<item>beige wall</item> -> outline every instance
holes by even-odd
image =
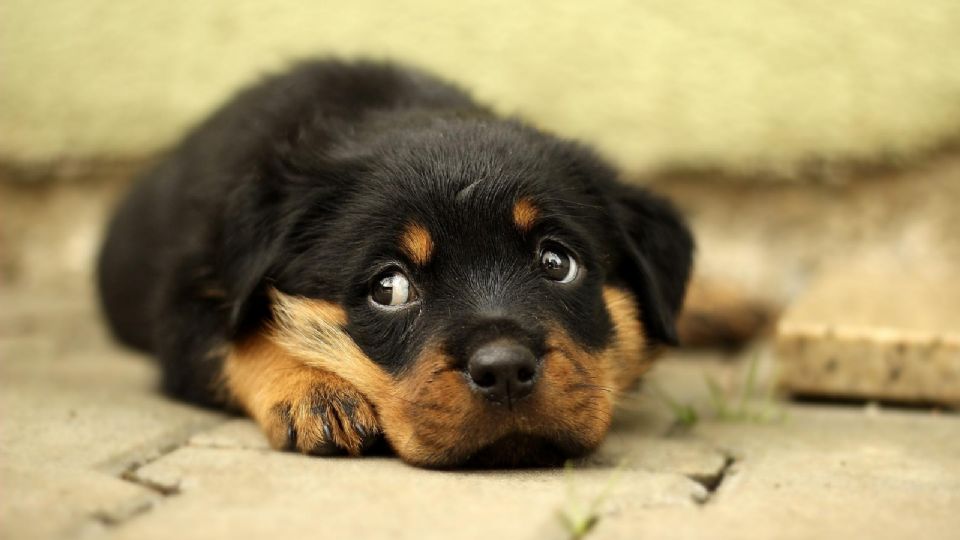
[[[138,157],[162,148],[242,83],[300,57],[328,53],[396,58],[428,67],[461,82],[503,112],[517,112],[557,132],[590,140],[632,170],[667,165],[788,168],[810,156],[865,159],[908,155],[935,146],[960,131],[960,1],[806,0],[802,2],[687,0],[532,1],[506,0],[319,1],[181,0],[3,0],[0,13],[0,161],[41,162],[59,158]]]

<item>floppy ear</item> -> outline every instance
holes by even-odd
[[[291,262],[290,258],[304,240],[303,224],[318,222],[333,213],[347,193],[342,184],[348,184],[363,167],[362,163],[344,158],[337,162],[318,157],[314,163],[301,163],[277,160],[266,164],[258,176],[245,179],[230,195],[224,209],[220,262],[229,300],[228,332],[235,337],[251,325],[259,323],[270,311],[266,290]]]
[[[232,193],[225,206],[220,246],[219,261],[229,303],[228,332],[233,336],[239,334],[251,323],[257,320],[266,306],[263,297],[263,282],[280,254],[286,227],[283,217],[282,196],[278,186],[250,178],[244,182]]]
[[[639,187],[614,184],[606,189],[607,203],[613,219],[620,257],[614,272],[631,289],[638,299],[642,322],[649,337],[658,342],[673,345],[677,345],[676,319],[682,305],[692,265],[694,239],[679,212],[668,200]]]

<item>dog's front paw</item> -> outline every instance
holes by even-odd
[[[246,410],[259,424],[274,448],[316,455],[332,455],[339,454],[360,455],[383,435],[374,410],[368,399],[352,385],[333,373],[306,365],[277,346],[272,341],[261,337],[237,344],[227,358],[224,369],[226,387],[232,402]]]
[[[313,455],[335,455],[339,454],[360,455],[382,435],[372,407],[362,395],[346,383],[331,375],[321,374],[307,384],[295,386],[309,388],[297,394],[285,396],[270,407],[270,413],[260,422],[274,448],[297,451]]]

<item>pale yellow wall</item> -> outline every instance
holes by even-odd
[[[134,157],[162,148],[244,81],[301,57],[329,53],[396,58],[428,67],[463,83],[503,112],[517,112],[561,134],[585,138],[634,171],[665,164],[717,165],[745,168],[794,163],[807,156],[869,158],[887,154],[906,154],[935,145],[960,129],[960,0],[815,0],[613,0],[605,1],[513,0],[305,1],[195,0],[1,0],[0,9],[0,160],[43,161],[60,157]]]

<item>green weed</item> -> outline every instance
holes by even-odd
[[[591,532],[600,519],[600,508],[610,495],[621,478],[626,465],[626,460],[622,461],[611,474],[603,488],[597,495],[589,500],[584,501],[578,493],[575,484],[573,473],[574,466],[572,461],[568,460],[565,464],[564,473],[567,490],[566,504],[557,511],[558,519],[571,540],[582,540]]]
[[[759,353],[753,355],[747,365],[747,372],[743,383],[737,391],[726,389],[712,376],[705,374],[704,379],[709,395],[709,416],[719,421],[736,422],[776,422],[786,419],[786,410],[777,403],[773,385],[763,389],[758,386],[758,368],[760,356]],[[668,394],[661,388],[657,387],[656,392],[660,398],[673,413],[676,425],[685,429],[693,427],[701,416],[693,405],[679,402]]]

